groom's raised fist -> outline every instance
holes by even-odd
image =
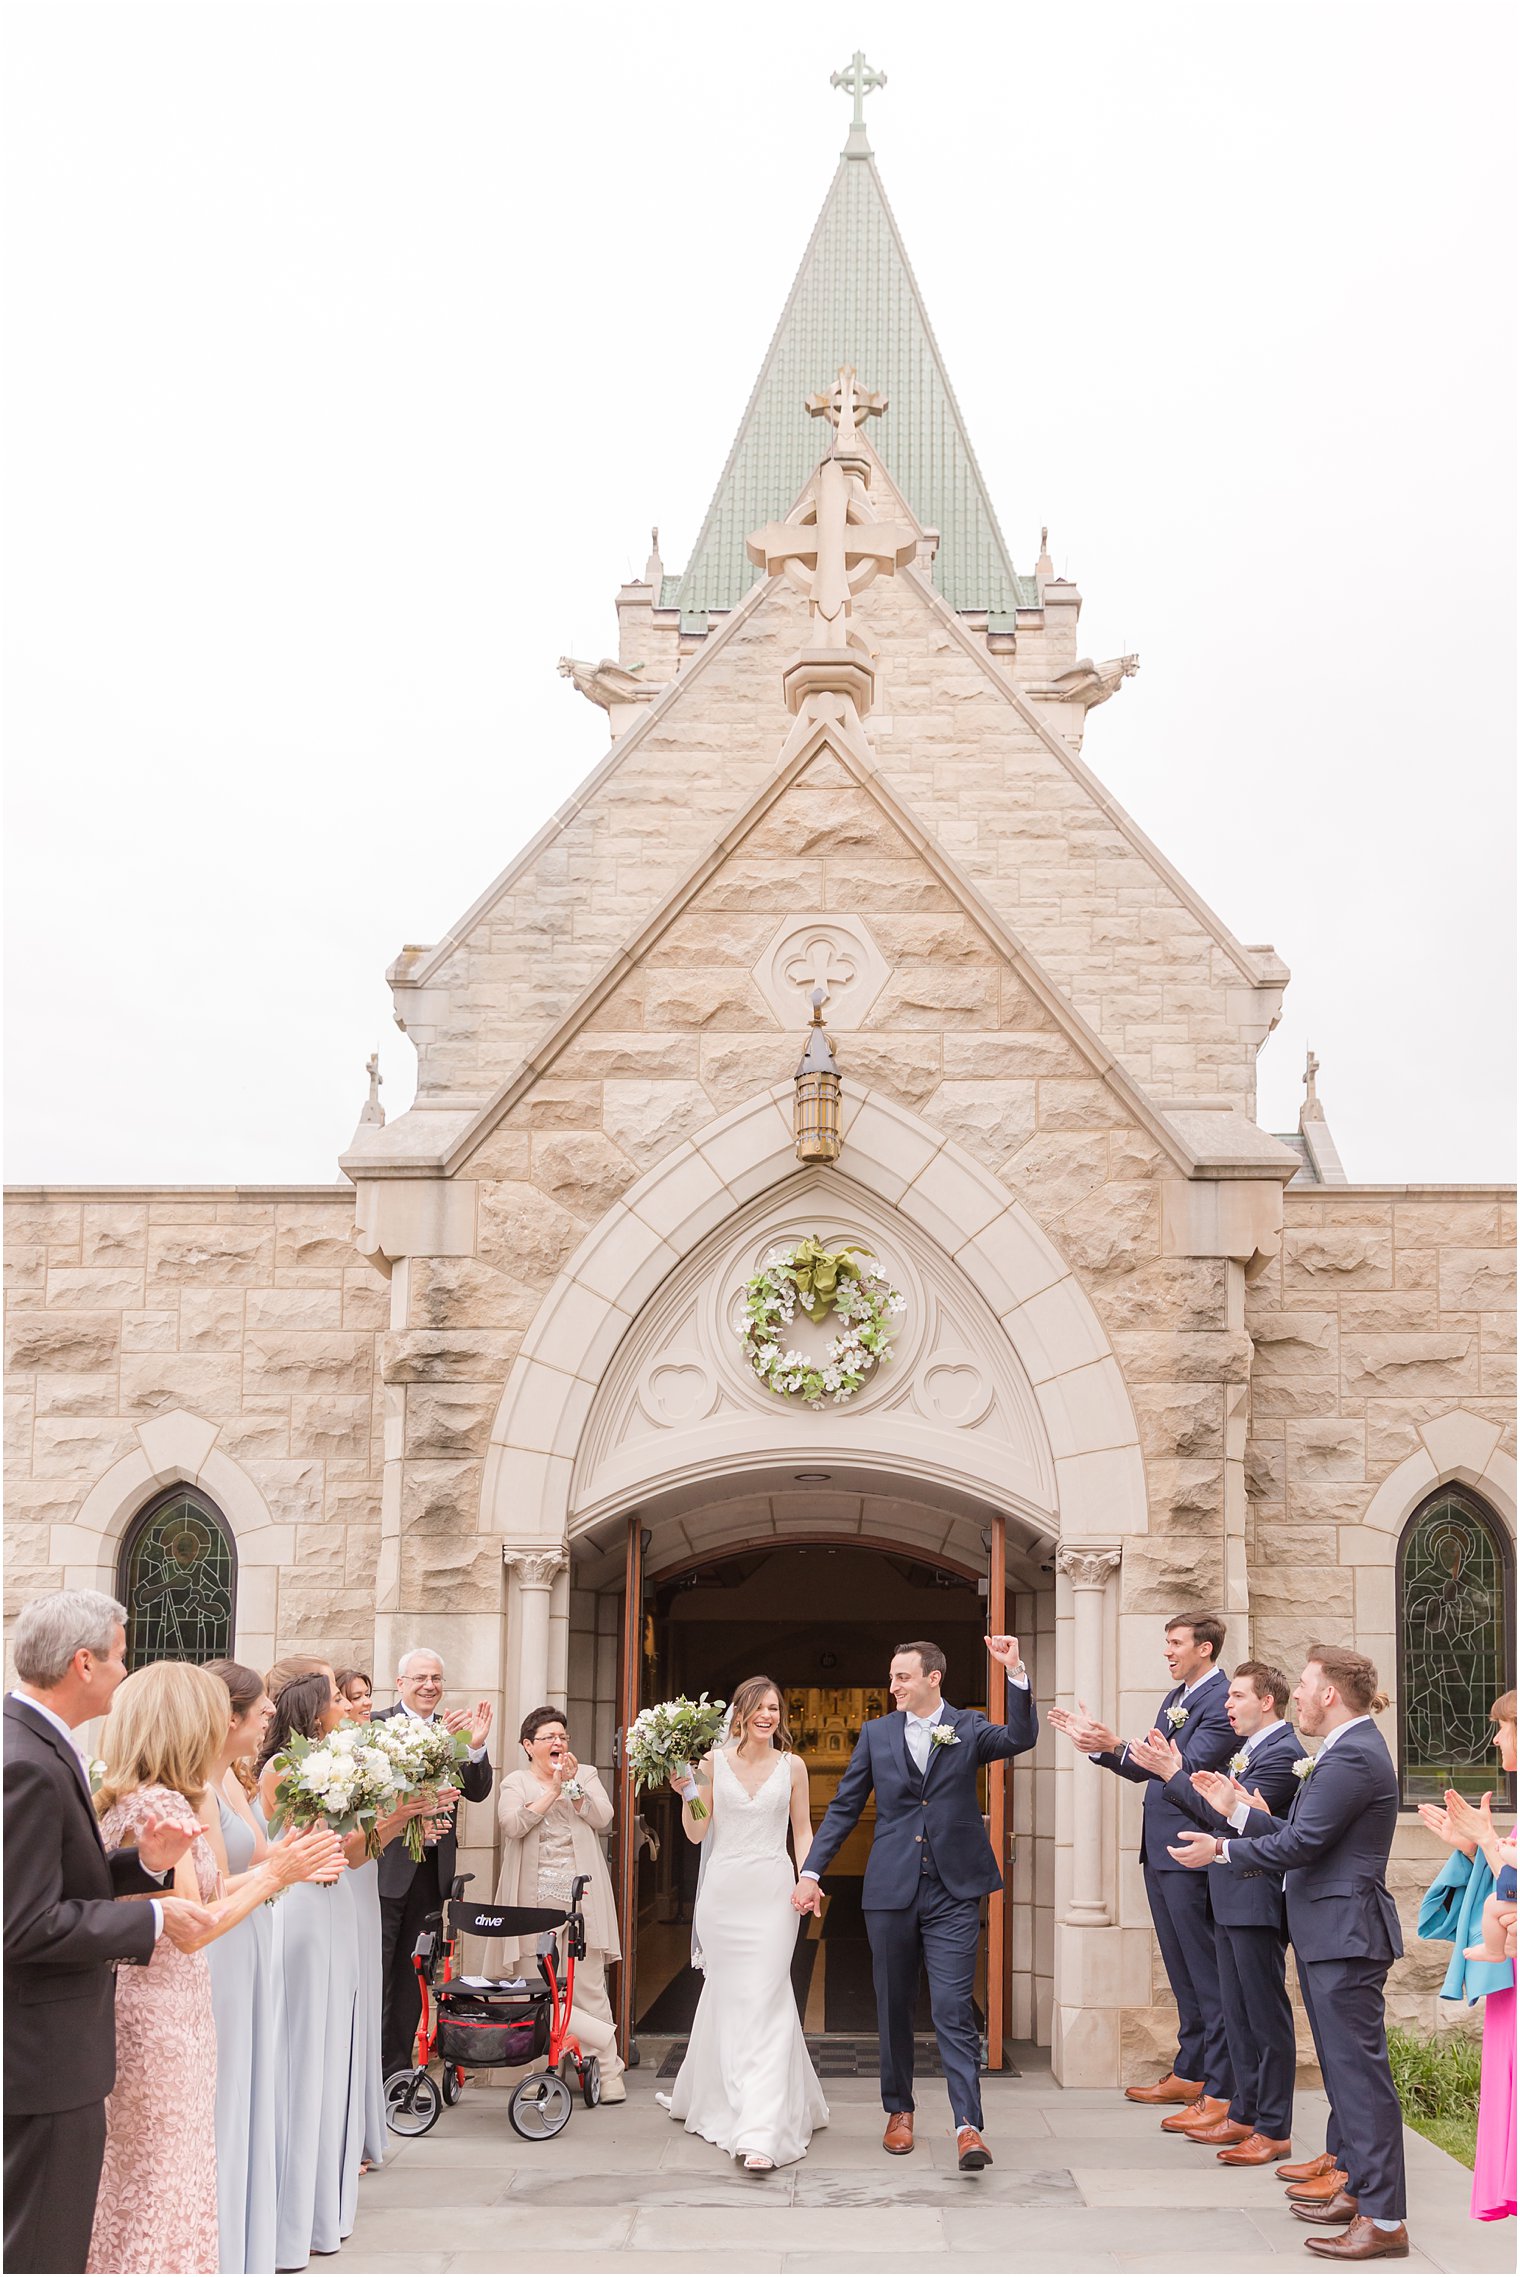
[[[1008,1675],[1012,1676],[1022,1673],[1022,1660],[1017,1636],[1008,1635],[987,1635],[983,1640],[992,1659],[1004,1667]]]

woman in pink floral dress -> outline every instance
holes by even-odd
[[[89,2272],[218,2272],[219,2260],[215,2146],[216,2046],[208,1963],[202,1951],[183,1952],[161,1937],[148,1966],[118,1971],[116,1999],[117,2076],[107,2103],[107,2141],[88,2260]],[[106,1844],[129,1844],[148,1819],[173,1816],[193,1823],[226,1736],[230,1702],[225,1685],[202,1669],[181,1663],[160,1663],[127,1677],[116,1693],[101,1744],[107,1769],[96,1798]],[[336,1841],[320,1833],[273,1854],[234,1884],[224,1885],[203,1831],[175,1872],[173,1890],[215,1908],[219,1936],[289,1884],[335,1865]]]

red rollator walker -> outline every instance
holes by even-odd
[[[513,2129],[527,2140],[545,2140],[559,2133],[572,2115],[573,2095],[565,2074],[573,2072],[586,2107],[598,2105],[601,2089],[599,2058],[585,2054],[569,2028],[576,1966],[587,1950],[581,1899],[591,1877],[574,1878],[568,1910],[477,1905],[462,1898],[469,1875],[454,1878],[446,1911],[430,1916],[413,1952],[421,2003],[412,2069],[391,2073],[385,2083],[387,2125],[398,2134],[415,2137],[432,2129],[445,2105],[460,2101],[467,2072],[542,2063],[514,2086],[506,2111]],[[464,1979],[455,1972],[459,1937],[547,1937],[550,1941],[539,1957],[540,1986],[502,1979]],[[437,2057],[441,2075],[436,2082],[428,2066]]]

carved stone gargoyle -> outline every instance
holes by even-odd
[[[642,665],[626,668],[610,657],[593,664],[563,655],[556,669],[587,699],[607,711],[611,733],[615,738],[630,725],[640,709],[653,701],[662,691],[658,685],[646,683],[637,676],[645,669]]]
[[[1080,703],[1085,711],[1105,702],[1115,693],[1124,680],[1136,674],[1139,668],[1139,654],[1128,654],[1096,666],[1091,659],[1082,659],[1043,687],[1030,689],[1028,693]]]

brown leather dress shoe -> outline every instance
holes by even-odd
[[[1332,2227],[1346,2224],[1354,2220],[1359,2212],[1358,2200],[1342,2190],[1335,2198],[1320,2205],[1295,2204],[1291,2209],[1296,2218],[1312,2224]]]
[[[1335,2170],[1335,2161],[1329,2152],[1323,2152],[1316,2157],[1290,2164],[1280,2165],[1276,2170],[1277,2178],[1287,2184],[1315,2180]]]
[[[966,2125],[957,2131],[957,2153],[959,2169],[964,2172],[978,2172],[993,2163],[992,2156],[977,2129]]]
[[[1171,2133],[1182,2133],[1200,2126],[1209,2126],[1228,2119],[1228,2100],[1204,2095],[1183,2110],[1171,2113],[1160,2122],[1161,2130]]]
[[[1252,2127],[1240,2122],[1234,2122],[1227,2117],[1222,2120],[1194,2125],[1181,2130],[1188,2140],[1213,2146],[1238,2144],[1247,2140],[1253,2133]]]
[[[1347,2172],[1332,2165],[1326,2173],[1309,2181],[1288,2185],[1285,2194],[1292,2203],[1321,2204],[1332,2199],[1344,2191],[1348,2180]]]
[[[893,2155],[905,2155],[914,2149],[914,2115],[910,2112],[894,2112],[888,2114],[887,2123],[882,2139],[884,2150]]]
[[[1383,2257],[1406,2258],[1410,2250],[1407,2228],[1402,2223],[1393,2231],[1380,2230],[1369,2217],[1357,2217],[1340,2238],[1306,2240],[1307,2249],[1322,2257],[1343,2261],[1357,2261]]]
[[[1253,2132],[1246,2138],[1218,2151],[1216,2155],[1219,2162],[1228,2166],[1261,2166],[1281,2158],[1284,2151],[1291,2147],[1290,2140],[1274,2141],[1257,2132]]]
[[[1203,2095],[1204,2083],[1185,2080],[1170,2072],[1164,2079],[1151,2086],[1131,2086],[1124,2089],[1125,2098],[1133,2102],[1150,2105],[1193,2104]]]

